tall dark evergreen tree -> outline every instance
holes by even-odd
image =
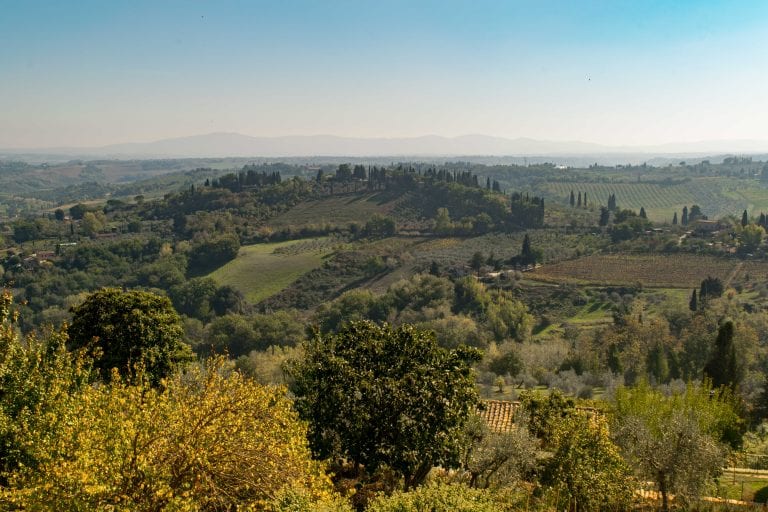
[[[490,177],[487,177],[486,182],[486,188],[487,190],[491,190],[491,182]]]
[[[678,219],[677,212],[674,212],[673,219],[672,218],[672,223],[673,225],[677,225],[678,223]]]
[[[695,288],[692,292],[689,303],[689,309],[693,312],[699,311],[698,310],[698,305],[697,292]]]
[[[578,194],[577,205],[577,207],[581,207],[582,205],[582,196],[580,191]]]
[[[607,226],[610,218],[610,213],[609,209],[605,207],[601,207],[600,210],[599,226]]]
[[[586,208],[588,207],[587,198],[587,194],[585,191],[583,199],[583,204],[584,208]]]
[[[746,208],[743,212],[741,220],[741,224],[743,228],[749,224],[749,219],[748,214]]]
[[[534,264],[536,261],[536,256],[532,248],[530,238],[526,232],[524,238],[520,255],[520,262],[524,265]]]
[[[575,206],[575,195],[573,190],[571,190],[570,193],[570,206],[573,207]]]
[[[641,207],[640,209],[639,216],[644,219],[647,219],[647,215],[645,210],[644,207]]]
[[[759,219],[759,225],[765,228],[766,228],[766,216],[765,214],[761,212]]]
[[[727,320],[720,326],[712,355],[704,368],[704,375],[711,379],[714,387],[726,386],[731,387],[736,387],[740,384],[742,377],[741,365],[737,357],[736,348],[734,342],[734,325],[731,320]]]
[[[681,224],[684,226],[688,225],[688,210],[687,206],[684,206],[682,211],[682,215]]]

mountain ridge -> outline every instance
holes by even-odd
[[[637,146],[614,146],[578,141],[552,141],[521,137],[513,139],[477,134],[448,137],[436,135],[426,135],[415,137],[349,137],[330,135],[312,135],[256,137],[233,132],[216,132],[205,134],[170,138],[147,142],[133,142],[94,147],[21,148],[0,150],[0,154],[51,154],[80,156],[176,158],[191,157],[309,157],[348,156],[352,157],[403,156],[419,157],[487,155],[502,156],[582,155],[619,154],[700,155],[710,153],[753,153],[768,152],[768,141],[744,139],[700,141]]]

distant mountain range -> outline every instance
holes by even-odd
[[[420,157],[489,155],[502,156],[612,155],[616,157],[620,155],[696,155],[734,153],[739,154],[768,152],[768,140],[719,140],[646,146],[611,146],[575,141],[548,141],[525,138],[508,139],[483,135],[468,135],[456,137],[426,136],[407,138],[359,138],[324,135],[308,136],[255,137],[234,133],[212,133],[201,135],[166,139],[147,143],[129,143],[87,148],[66,148],[0,149],[0,158],[16,155],[56,155],[83,158],[178,158],[209,157],[311,157],[344,156],[355,157],[400,156]]]

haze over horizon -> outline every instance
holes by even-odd
[[[578,141],[599,146],[644,147],[704,141],[768,141],[768,95],[763,94],[768,75],[768,4],[759,1],[591,2],[346,2],[161,2],[1,2],[0,30],[5,36],[0,61],[0,149],[74,147],[89,148],[225,132],[264,138],[331,134],[338,137],[403,139],[433,135],[451,137],[479,134],[508,139],[528,138],[540,141]]]

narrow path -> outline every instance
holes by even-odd
[[[733,280],[736,278],[743,268],[744,264],[742,261],[739,261],[734,268],[727,278],[724,283],[724,287],[725,289],[729,288]]]

